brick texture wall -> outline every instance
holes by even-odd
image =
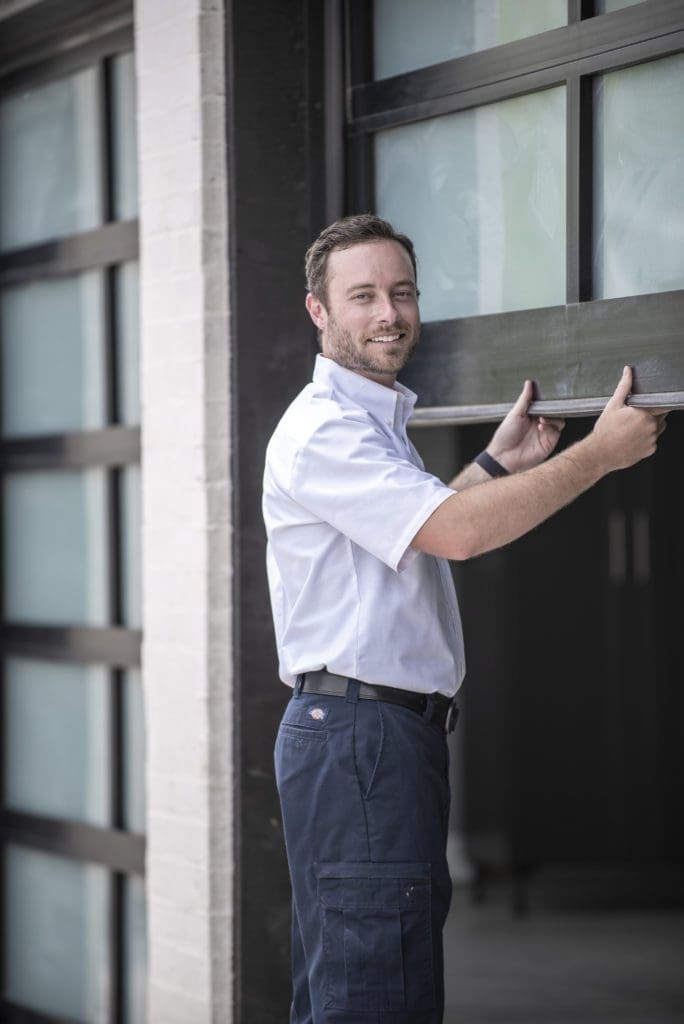
[[[144,688],[147,742],[148,848],[149,1024],[229,1024],[232,1019],[232,692],[229,364],[224,42],[223,4],[214,0],[136,0],[135,15],[140,176],[143,471]]]

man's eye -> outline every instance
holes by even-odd
[[[395,298],[405,300],[413,298],[414,293],[410,290],[403,290],[395,293]]]
[[[369,297],[369,293],[358,293],[353,296],[354,301],[355,300],[360,299],[365,299]]]

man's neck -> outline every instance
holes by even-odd
[[[394,390],[397,375],[390,373],[386,374],[369,371],[360,368],[347,366],[339,362],[323,352],[320,352],[322,357],[331,361],[347,370],[390,389]]]
[[[394,390],[396,375],[392,374],[379,374],[359,369],[352,370],[359,375],[391,389]]]

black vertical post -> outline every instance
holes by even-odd
[[[101,218],[103,224],[115,220],[114,199],[114,131],[111,58],[101,60],[97,68],[100,142],[99,151],[99,174],[101,186]],[[120,469],[108,468],[106,472],[106,526],[108,593],[108,624],[122,625],[121,577],[121,525],[120,521],[121,473]],[[109,265],[101,271],[103,278],[103,357],[102,364],[104,377],[105,425],[110,426],[119,421],[119,400],[117,382],[117,338],[118,334],[115,269]],[[109,679],[108,743],[109,747],[109,826],[118,829],[122,828],[122,692],[122,672],[111,667],[108,671]],[[109,917],[108,924],[109,985],[109,1004],[108,1015],[110,1024],[122,1024],[123,944],[122,924],[123,876],[112,870],[108,880]]]
[[[344,160],[345,100],[344,55],[341,43],[343,35],[343,14],[341,0],[326,0],[324,19],[324,77],[323,81],[324,99],[325,223],[329,224],[344,214],[345,167]]]
[[[592,221],[592,177],[593,173],[592,126],[592,102],[591,79],[572,72],[566,82],[566,272],[566,303],[575,303],[591,299]],[[569,26],[595,16],[595,0],[568,0],[567,17]]]
[[[566,123],[566,303],[577,303],[591,299],[592,279],[593,156],[592,79],[576,74],[571,74],[567,79]]]
[[[569,25],[594,16],[595,12],[595,0],[568,0],[567,9],[567,19]]]
[[[353,91],[355,86],[372,81],[373,77],[373,21],[372,6],[362,0],[351,0],[347,5],[345,32],[347,96],[346,111],[347,124],[351,121],[354,115]],[[369,212],[375,212],[375,184],[373,135],[348,131],[345,212],[350,214]]]
[[[326,139],[332,143],[333,127],[325,129],[325,112],[337,107],[340,91],[338,64],[334,57],[334,10],[325,36],[325,5],[303,0],[274,4],[268,0],[234,0],[226,5],[227,105],[230,273],[234,560],[235,816],[235,1020],[263,1024],[280,1024],[287,1019],[290,996],[290,890],[273,765],[273,748],[278,724],[290,692],[279,680],[265,568],[265,533],[261,513],[262,477],[266,445],[276,423],[295,394],[310,380],[315,351],[315,336],[305,309],[304,254],[340,188],[334,155],[325,158]],[[324,52],[333,63],[326,101]]]

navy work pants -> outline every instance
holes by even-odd
[[[358,684],[350,679],[345,698],[295,692],[284,713],[276,741],[275,764],[293,894],[292,949],[293,991],[290,1024],[439,1024],[444,1016],[442,931],[451,900],[451,882],[445,856],[449,806],[448,753],[444,731],[410,708],[358,698]]]

